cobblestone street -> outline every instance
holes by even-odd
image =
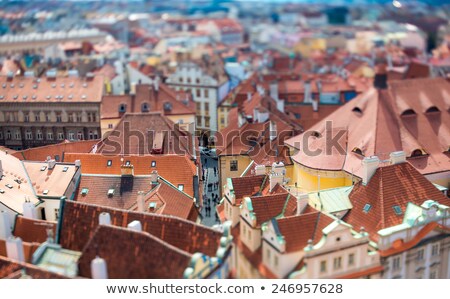
[[[218,217],[216,213],[216,206],[220,200],[219,187],[219,183],[218,162],[217,158],[213,152],[206,153],[202,152],[201,154],[202,164],[203,165],[202,176],[204,176],[203,187],[203,206],[201,211],[202,217],[202,224],[208,226],[212,226],[219,223]]]

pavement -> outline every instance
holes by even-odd
[[[218,169],[218,160],[213,150],[209,153],[201,152],[201,159],[203,168],[203,172],[201,172],[205,174],[205,179],[203,182],[203,206],[201,210],[202,218],[202,224],[211,227],[221,223],[216,213],[216,205],[220,202],[219,185],[220,183]],[[215,173],[214,168],[216,171]]]

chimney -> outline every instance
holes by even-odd
[[[283,185],[284,179],[286,173],[286,169],[283,163],[281,162],[277,162],[279,163],[274,162],[272,165],[272,169],[269,175],[270,192],[271,191],[272,191],[274,187],[278,184]]]
[[[54,168],[56,164],[56,160],[55,159],[51,159],[47,161],[49,171],[50,170]]]
[[[155,92],[158,93],[159,91],[159,77],[157,76],[153,81],[153,87]]]
[[[33,219],[37,219],[37,212],[34,204],[32,203],[28,200],[26,200],[23,204],[23,216],[27,218]]]
[[[265,166],[263,165],[256,165],[255,170],[255,175],[265,175]]]
[[[276,139],[277,135],[277,127],[275,122],[271,121],[270,122],[270,141],[274,141],[272,140]]]
[[[406,162],[406,156],[405,152],[401,151],[395,151],[397,152],[392,152],[390,155],[390,161],[391,165],[398,164]]]
[[[247,101],[250,101],[252,97],[252,96],[251,92],[247,92]]]
[[[277,100],[279,99],[278,96],[278,82],[276,81],[274,81],[270,83],[270,95],[273,99]]]
[[[111,218],[110,214],[106,212],[102,212],[99,216],[99,225],[111,225]]]
[[[311,100],[313,111],[314,112],[318,112],[319,108],[319,105],[318,100],[314,99]]]
[[[3,175],[3,171],[2,162],[0,159],[0,179],[1,179]]]
[[[158,182],[158,174],[157,170],[153,170],[150,175],[150,179],[152,184],[157,184]]]
[[[9,216],[7,212],[2,210],[1,212],[0,210],[0,239],[2,240],[6,240],[12,236],[11,229],[10,219]]]
[[[144,212],[145,210],[145,201],[144,192],[139,190],[137,198],[137,203],[138,211],[140,212]]]
[[[75,166],[77,167],[81,167],[81,160],[75,160]]]
[[[14,260],[22,262],[25,262],[23,245],[22,240],[21,238],[11,237],[7,239],[6,243],[6,247],[7,257]]]
[[[311,95],[311,82],[309,81],[305,81],[304,84],[304,103],[311,103],[312,100]]]
[[[376,156],[372,156],[374,157],[365,157],[362,161],[362,168],[363,166],[362,173],[362,177],[363,185],[367,185],[371,178],[375,173],[378,168],[380,161],[378,157]]]
[[[108,277],[107,264],[105,260],[97,256],[96,257],[95,259],[91,261],[91,275],[93,279],[108,279]]]
[[[121,166],[121,175],[124,176],[134,176],[134,166],[130,164],[131,165],[127,165],[123,164]]]
[[[128,229],[139,232],[143,231],[142,230],[142,226],[140,221],[136,220],[135,220],[131,222],[127,225]]]
[[[309,198],[308,194],[304,193],[302,193],[298,195],[297,200],[297,215],[300,215],[306,207],[308,204]]]
[[[387,89],[387,76],[386,65],[383,63],[381,63],[376,65],[375,70],[376,73],[374,79],[373,84],[376,89]]]

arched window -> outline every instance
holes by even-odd
[[[119,112],[121,113],[125,113],[126,111],[126,104],[120,104],[119,107]]]
[[[362,150],[360,148],[356,147],[352,150],[352,152],[357,154],[361,156],[364,156]]]
[[[429,107],[426,111],[426,113],[430,113],[439,112],[441,111],[435,106],[433,106]]]
[[[412,109],[408,109],[404,110],[401,114],[401,116],[411,116],[416,115],[416,112]]]
[[[147,103],[142,103],[141,106],[141,112],[149,112],[150,108],[149,109],[149,104]]]
[[[414,150],[413,150],[410,157],[419,157],[424,155],[423,151],[420,149],[416,149]]]

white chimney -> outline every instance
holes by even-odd
[[[300,194],[299,194],[297,198],[297,215],[300,215],[306,207],[308,204],[309,198],[308,194],[304,193]]]
[[[277,135],[277,127],[275,122],[271,121],[270,122],[270,141],[274,141],[272,140],[276,139]]]
[[[250,101],[252,97],[251,92],[247,92],[247,101]]]
[[[274,187],[278,184],[283,185],[285,174],[286,176],[286,169],[283,163],[282,162],[276,163],[275,161],[272,165],[272,169],[269,175],[270,192],[271,191],[272,191]]]
[[[371,178],[375,173],[378,168],[380,161],[378,157],[376,156],[372,156],[374,157],[365,157],[362,161],[362,177],[363,185],[365,185],[369,182]]]
[[[285,112],[284,109],[285,105],[285,101],[281,99],[277,99],[276,101],[277,107],[278,110],[283,113]]]
[[[305,81],[304,84],[304,103],[311,103],[312,99],[311,94],[311,82],[307,81]]]
[[[93,279],[108,279],[108,277],[107,264],[105,260],[97,256],[94,260],[91,261],[91,275]]]
[[[27,218],[33,219],[37,219],[37,212],[34,204],[28,200],[26,200],[23,204],[23,216]]]
[[[265,169],[265,165],[256,165],[255,170],[255,175],[264,175],[266,170]]]
[[[318,107],[319,107],[318,103],[319,104],[317,100],[313,99],[315,100],[311,100],[312,105],[313,109],[314,112],[318,112]]]
[[[81,167],[81,160],[75,160],[75,166],[77,167]]]
[[[395,151],[397,152],[392,152],[390,155],[390,161],[391,165],[398,164],[406,162],[406,156],[405,152],[401,151]]]
[[[25,262],[23,244],[21,238],[9,237],[6,242],[6,247],[7,257],[21,262]]]
[[[50,170],[54,168],[56,164],[56,160],[55,159],[51,159],[47,161],[49,171]]]
[[[153,86],[155,91],[158,92],[159,90],[159,77],[156,77],[153,81]]]
[[[158,174],[157,170],[153,170],[150,175],[150,179],[152,184],[156,184],[158,181]]]
[[[278,100],[278,82],[276,81],[274,81],[270,83],[270,95],[273,99]]]
[[[143,231],[142,230],[142,226],[140,221],[136,220],[135,220],[131,222],[127,225],[128,229],[139,232]]]
[[[144,192],[139,190],[137,198],[137,203],[138,211],[140,212],[144,212],[145,210],[145,201]]]
[[[111,218],[110,214],[106,212],[102,212],[99,216],[99,225],[111,225]]]
[[[0,159],[0,179],[1,179],[3,175],[3,171],[2,162]]]
[[[11,229],[10,219],[8,214],[7,212],[2,210],[1,212],[0,210],[0,239],[5,240],[6,240],[12,236]]]

